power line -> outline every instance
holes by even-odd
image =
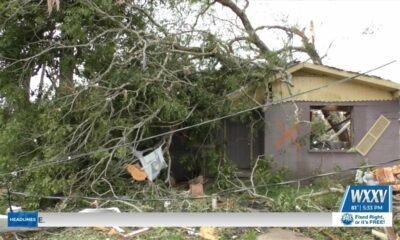
[[[78,159],[79,158],[100,152],[102,152],[129,145],[142,142],[161,137],[201,126],[214,122],[233,117],[245,113],[253,111],[258,109],[267,107],[272,105],[281,103],[288,100],[316,91],[326,88],[332,87],[349,81],[354,79],[358,77],[385,67],[397,61],[398,60],[392,60],[392,61],[371,69],[367,71],[356,74],[354,76],[342,79],[338,81],[333,82],[305,91],[283,98],[277,101],[275,101],[261,105],[246,109],[219,117],[207,120],[199,123],[165,132],[151,136],[138,140],[116,146],[106,148],[102,148],[97,150],[75,155],[69,156],[65,159],[57,160],[50,161],[10,172],[0,173],[0,177],[8,175],[16,175],[19,173],[24,172],[43,167],[49,165],[61,163],[70,162]]]
[[[53,196],[39,195],[31,194],[23,192],[10,192],[10,194],[26,197],[31,197],[47,199],[58,200],[80,199],[90,200],[95,201],[93,200],[115,201],[139,202],[145,202],[166,201],[172,201],[191,200],[208,198],[212,197],[207,195],[201,196],[184,196],[182,197],[178,196],[174,198],[170,197],[160,198],[150,198],[138,199],[134,199],[127,197],[120,197],[116,196],[112,197],[105,197],[83,196],[78,195],[70,196]]]
[[[256,185],[251,187],[235,188],[226,189],[212,195],[192,196],[180,196],[172,197],[154,198],[134,199],[127,197],[120,197],[116,196],[112,197],[104,197],[82,196],[74,195],[76,196],[52,196],[38,195],[21,192],[10,192],[10,194],[26,197],[34,197],[39,198],[61,200],[76,199],[97,200],[114,201],[141,202],[168,201],[174,201],[191,200],[226,196],[240,192],[251,190],[255,188],[266,187],[275,187],[308,181],[320,178],[341,174],[359,170],[383,166],[392,164],[400,161],[400,157],[389,161],[357,167],[349,168],[344,170],[331,172],[315,175],[274,183]]]
[[[201,122],[196,124],[181,128],[169,131],[155,135],[145,138],[132,142],[133,143],[138,143],[156,138],[182,131],[197,127],[228,118],[230,118],[244,113],[249,112],[283,102],[300,96],[306,94],[326,88],[335,86],[346,82],[354,79],[358,77],[387,66],[397,61],[398,60],[394,60],[375,68],[369,70],[341,80],[326,84],[322,86],[305,91],[283,98],[278,101],[273,101],[275,102],[268,103],[251,108],[246,109],[219,117]]]
[[[285,185],[307,181],[313,180],[319,178],[331,176],[359,170],[377,167],[381,167],[387,165],[398,162],[400,161],[400,157],[386,162],[382,162],[374,164],[366,165],[358,167],[349,168],[344,170],[339,171],[335,171],[321,174],[294,179],[286,181],[282,181],[277,183],[263,184],[255,186],[254,187],[255,188],[264,187],[271,187]],[[221,192],[221,193],[228,192],[235,192],[235,193],[249,190],[253,189],[253,187],[248,187],[249,188],[233,189],[228,189]]]

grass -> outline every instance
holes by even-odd
[[[97,231],[93,228],[66,228],[60,230],[44,231],[26,236],[22,236],[25,240],[26,238],[34,240],[62,240],[66,239],[73,240],[83,239],[88,240],[119,240],[124,238],[115,235],[111,235],[106,232]],[[186,229],[182,228],[152,228],[149,232],[129,239],[144,239],[148,240],[155,239],[182,240],[189,239],[199,239],[199,236],[189,234]],[[255,240],[257,236],[257,231],[253,228],[226,228],[224,229],[219,229],[219,235],[220,239],[232,239]],[[196,228],[197,232],[200,229]]]
[[[67,228],[48,231],[42,231],[38,233],[22,236],[21,234],[22,239],[43,240],[63,240],[65,239],[74,240],[84,239],[89,240],[120,240],[124,238],[115,235],[111,235],[106,232],[97,231],[93,228]],[[335,239],[352,240],[350,239],[369,240],[373,240],[374,238],[371,234],[371,229],[367,228],[285,228],[288,230],[298,232],[309,238],[317,240]],[[152,228],[149,232],[128,239],[141,239],[145,240],[164,239],[176,240],[193,239],[200,239],[199,236],[189,234],[187,230],[183,228]],[[219,228],[219,233],[218,235],[220,240],[240,239],[243,240],[256,240],[257,236],[268,231],[268,228]],[[197,233],[200,228],[196,228]],[[381,228],[380,231],[384,231]]]
[[[44,231],[37,234],[33,236],[29,239],[38,240],[62,240],[69,239],[73,240],[74,239],[97,240],[110,240],[119,239],[116,237],[114,237],[105,232],[96,231],[92,228],[67,228],[60,230],[56,231],[52,230],[53,231]]]
[[[309,194],[323,191],[331,187],[342,188],[351,183],[347,182],[340,183],[337,179],[324,178],[323,180],[301,185],[287,185],[275,187],[271,187],[267,189],[258,189],[258,194],[264,194],[273,199],[273,203],[261,198],[256,198],[252,197],[246,192],[237,193],[227,196],[225,196],[220,199],[218,211],[245,212],[255,211],[278,212],[331,212],[338,211],[342,197],[342,193],[329,193],[315,197],[298,197]],[[106,232],[97,231],[93,228],[63,228],[43,231],[30,235],[28,239],[40,240],[43,239],[58,240],[65,239],[107,239],[112,240],[121,238],[115,235],[111,235]],[[298,228],[289,230],[300,232],[304,235],[313,239],[321,240],[330,239],[374,239],[369,228]],[[198,236],[189,234],[186,228],[152,228],[151,230],[137,237],[129,239],[170,239],[174,240],[187,239],[199,239]],[[269,229],[267,228],[220,228],[218,236],[222,240],[227,239],[239,239],[250,240],[258,238],[256,237]],[[206,212],[212,211],[211,204],[208,200],[193,200],[189,201],[177,201],[172,203],[168,211]],[[166,211],[160,202],[146,203],[145,211]],[[123,210],[130,210],[125,207],[117,205]],[[112,202],[105,206],[106,207],[114,206]],[[396,229],[399,225],[399,222],[395,222]],[[199,233],[199,227],[194,230]],[[383,232],[383,228],[378,230]]]

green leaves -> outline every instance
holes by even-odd
[[[55,160],[64,160],[79,155],[74,161],[67,161],[22,173],[14,182],[16,190],[52,195],[74,192],[93,194],[93,188],[97,192],[107,192],[112,184],[117,194],[125,194],[130,187],[126,183],[131,179],[125,175],[124,165],[134,159],[129,142],[140,150],[151,149],[165,141],[165,136],[137,143],[139,140],[220,116],[235,110],[225,99],[227,93],[251,82],[263,82],[269,72],[260,67],[253,67],[248,61],[224,53],[222,45],[226,45],[214,35],[202,32],[195,37],[190,33],[168,33],[172,28],[167,19],[159,26],[153,22],[159,20],[158,9],[166,7],[180,16],[193,9],[175,9],[171,2],[150,2],[144,6],[131,5],[132,1],[94,0],[79,0],[75,1],[62,1],[60,10],[48,15],[45,2],[15,1],[0,3],[0,22],[8,23],[0,26],[0,96],[8,103],[0,107],[0,166],[4,166],[4,171],[20,169]],[[186,159],[188,167],[197,168],[200,162],[210,162],[216,172],[223,149],[212,148],[205,150],[199,146],[215,144],[216,135],[220,127],[220,121],[182,133],[185,151],[179,159]],[[40,70],[45,64],[46,70],[43,76],[44,93],[37,101],[28,100],[39,96],[32,91],[41,77]],[[183,49],[195,40],[198,47]],[[227,175],[232,174],[233,166],[223,170]],[[193,157],[193,151],[202,152]],[[208,9],[205,4],[199,10]],[[196,0],[192,4],[202,4]]]

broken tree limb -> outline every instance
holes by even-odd
[[[149,231],[152,228],[147,227],[146,228],[142,228],[131,232],[122,236],[126,237],[124,238],[130,237],[137,236],[144,233]]]
[[[253,193],[256,193],[256,191],[254,183],[254,174],[257,167],[258,163],[260,159],[260,156],[258,156],[252,169],[250,179],[251,184],[253,191]]]
[[[249,191],[249,194],[254,197],[257,197],[265,199],[271,202],[275,202],[274,201],[273,199],[263,195],[258,194],[256,190],[256,188],[254,182],[254,177],[255,171],[257,167],[259,160],[265,155],[259,155],[256,160],[251,172],[250,180],[252,188],[252,191]]]
[[[394,212],[396,213],[400,213],[400,206],[394,206],[393,209]]]
[[[378,238],[382,240],[388,240],[388,239],[385,233],[380,232],[376,230],[372,229],[371,231],[372,235],[373,235]]]
[[[296,198],[295,200],[301,200],[305,198],[312,198],[322,196],[331,193],[344,193],[344,190],[339,188],[328,188],[330,189],[319,192],[313,193],[302,195]]]
[[[329,137],[328,141],[332,141],[332,140],[340,135],[346,130],[350,127],[351,122],[348,122],[346,123],[334,134]]]
[[[131,203],[121,200],[115,200],[115,202],[118,202],[129,206],[135,209],[139,212],[143,212],[144,211],[137,206]]]
[[[239,18],[243,25],[243,26],[249,37],[249,39],[263,54],[267,54],[270,53],[270,50],[264,42],[260,39],[252,25],[247,15],[244,10],[239,8],[236,3],[230,0],[217,0],[215,1],[222,5],[231,9],[234,14]]]
[[[166,158],[168,162],[167,177],[165,181],[167,183],[170,189],[172,185],[173,185],[171,179],[171,172],[172,160],[170,152],[170,148],[172,141],[173,134],[170,134],[167,138],[165,146],[163,151],[165,154]]]
[[[343,129],[342,128],[342,124],[338,124],[335,122],[334,122],[333,118],[338,118],[338,112],[334,111],[330,111],[322,109],[322,113],[329,124],[336,134],[339,130]],[[338,135],[339,140],[343,142],[350,142],[350,137],[348,132],[344,131],[339,134]]]

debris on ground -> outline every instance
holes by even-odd
[[[119,227],[95,227],[93,228],[97,231],[103,232],[107,232],[109,235],[113,235],[122,234],[126,232],[123,228]]]
[[[128,164],[127,169],[127,170],[130,174],[134,180],[139,181],[145,181],[147,177],[147,176],[146,172],[142,169],[141,168],[139,164]]]
[[[22,207],[18,206],[12,206],[8,207],[6,211],[7,213],[12,212],[20,212],[24,211],[22,209]]]
[[[379,183],[379,182],[375,180],[375,176],[373,172],[364,172],[361,170],[357,170],[356,172],[355,181],[356,183],[361,184],[365,184],[370,186],[374,185],[378,185]]]
[[[192,236],[196,236],[200,235],[196,232],[195,228],[183,227],[181,227],[185,229],[188,235]]]
[[[94,230],[101,232],[107,233],[109,235],[120,235],[125,231],[122,229],[118,229],[120,230],[119,232],[118,230],[112,227],[95,227]],[[123,231],[121,232],[120,232],[121,230]]]
[[[168,189],[177,199],[187,197],[189,200],[181,201],[162,197],[163,192],[155,187],[150,189],[162,201],[152,202],[145,202],[144,205],[138,205],[146,211],[163,211],[167,212],[182,211],[198,212],[221,211],[244,212],[261,211],[279,211],[283,212],[296,211],[306,212],[315,211],[335,211],[340,203],[343,190],[346,183],[334,179],[320,183],[295,186],[286,186],[279,189],[271,188],[266,194],[276,201],[272,207],[266,204],[269,202],[262,198],[257,198],[249,195],[245,192],[233,195],[221,195],[213,184],[203,185],[205,179],[200,176],[191,180],[189,184],[203,186],[201,194],[206,190],[209,195],[201,197],[189,196],[196,193],[192,186],[189,190],[187,182],[175,188]],[[88,236],[94,236],[90,239],[134,239],[138,238],[145,239],[201,239],[205,240],[222,239],[283,239],[287,240],[327,239],[335,240],[344,239],[374,239],[371,229],[359,228],[336,229],[332,228],[328,229],[318,228],[307,229],[293,228],[288,229],[258,228],[184,228],[143,228],[123,227],[117,227],[76,229],[59,229],[40,231],[35,233],[19,232],[18,234],[37,236],[36,240],[43,239],[59,240],[64,239],[74,239],[75,234],[85,235],[82,239],[89,239]],[[120,205],[118,201],[109,201],[103,202],[100,198],[96,201],[84,202],[86,206],[76,211],[89,213],[131,211],[134,206],[126,205]],[[398,201],[400,204],[400,195],[393,195],[393,212],[395,215]],[[382,228],[374,228],[380,233],[389,234]],[[196,200],[192,198],[202,198]],[[57,236],[62,234],[62,238]]]
[[[119,236],[123,238],[125,238],[134,237],[145,233],[149,231],[152,228],[147,227],[138,229],[125,234],[123,234],[127,231],[123,229],[118,227],[95,227],[94,229],[97,231],[107,233],[108,235]]]
[[[213,211],[217,210],[218,206],[218,197],[215,193],[214,195],[213,193],[211,202],[212,208]]]
[[[310,238],[306,237],[302,234],[288,230],[281,229],[277,228],[270,228],[267,233],[262,234],[258,236],[257,235],[257,240],[283,240],[281,239],[290,240],[313,240]]]
[[[380,168],[378,168],[374,170],[376,179],[380,184],[388,184],[392,185],[394,191],[399,191],[400,189],[400,165],[396,165],[396,166]]]
[[[120,209],[116,207],[112,207],[108,208],[87,208],[80,211],[78,212],[83,213],[121,213]],[[108,232],[109,235],[112,235],[121,234],[125,232],[125,230],[120,227],[116,226],[114,226],[110,228],[104,227],[95,227],[95,230],[103,232]]]
[[[355,178],[355,182],[359,184],[362,184],[363,182],[363,178],[364,172],[362,170],[358,169],[359,170],[356,170]]]
[[[99,208],[99,201],[97,200],[92,201],[94,202],[90,202],[90,206],[94,208]]]
[[[128,237],[132,237],[140,235],[149,231],[152,228],[147,227],[146,228],[142,228],[131,232],[124,235],[122,236],[126,238]]]
[[[370,172],[366,172],[363,177],[363,180],[365,184],[371,186],[378,185],[379,183],[379,181],[376,181],[375,178],[374,174]]]
[[[302,195],[296,198],[296,200],[298,200],[306,198],[310,198],[317,197],[331,193],[344,193],[344,189],[340,188],[331,187],[326,190],[314,193],[313,193]]]
[[[200,195],[198,196],[204,195],[204,188],[202,183],[197,183],[195,184],[190,184],[190,194],[195,195]]]
[[[209,240],[217,240],[219,239],[218,234],[218,229],[214,227],[201,227],[200,230],[199,236],[204,239]]]
[[[373,235],[377,238],[383,240],[388,240],[388,238],[386,234],[382,232],[372,229],[371,231],[372,235]]]
[[[234,199],[228,198],[224,200],[219,206],[219,208],[226,211],[229,210],[233,210],[238,208],[237,203]]]
[[[194,195],[198,195],[199,196],[204,195],[204,182],[205,184],[204,177],[201,175],[189,181],[190,193],[190,194]]]
[[[86,208],[78,212],[83,213],[109,213],[107,212],[121,213],[120,209],[116,207],[112,207],[108,208]]]

